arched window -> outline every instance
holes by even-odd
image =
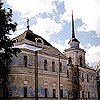
[[[8,96],[8,88],[4,89],[3,90],[3,98],[7,98]]]
[[[87,82],[89,82],[89,76],[87,74]]]
[[[62,63],[60,61],[60,63],[59,70],[61,74],[62,72]]]
[[[82,72],[82,82],[84,82],[84,76]]]
[[[47,60],[44,60],[44,70],[47,70]]]
[[[82,91],[82,98],[84,98],[84,91]]]
[[[60,92],[60,97],[63,98],[63,89],[61,89]]]
[[[24,97],[27,97],[27,87],[24,87]]]
[[[36,41],[39,43],[43,43],[42,42],[40,39]]]
[[[27,56],[24,56],[23,61],[23,66],[26,67],[27,67]]]
[[[82,55],[79,59],[80,63],[80,67],[82,67]]]
[[[90,98],[90,92],[88,92],[88,98]]]
[[[38,46],[39,46],[43,47],[44,43],[43,39],[41,38],[35,38],[36,44]]]
[[[55,63],[56,62],[52,61],[52,71],[55,72]]]
[[[68,64],[72,64],[72,60],[70,56],[68,59]]]
[[[94,82],[94,76],[92,74],[91,79],[91,81]]]
[[[53,98],[56,98],[56,89],[53,89]]]
[[[45,98],[47,98],[48,90],[46,87],[44,90],[45,94]]]
[[[67,76],[69,79],[69,70],[67,68]]]

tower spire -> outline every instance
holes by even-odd
[[[72,38],[75,38],[75,34],[74,27],[74,22],[73,13],[73,9],[72,11]]]
[[[79,48],[79,43],[80,43],[76,37],[75,36],[74,24],[73,11],[72,12],[72,34],[71,32],[72,36],[69,42],[68,43],[70,46],[70,48]]]

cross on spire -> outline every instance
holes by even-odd
[[[27,27],[29,31],[29,19],[27,19]]]

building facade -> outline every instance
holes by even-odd
[[[22,34],[18,36],[13,39],[15,41],[14,46],[14,48],[20,48],[21,52],[19,53],[17,57],[13,56],[11,64],[11,70],[9,74],[9,82],[10,82],[8,86],[7,93],[8,100],[37,100],[36,97],[40,100],[73,100],[98,100],[97,89],[96,75],[96,71],[95,70],[90,68],[86,65],[85,58],[85,51],[79,47],[80,42],[79,41],[75,36],[73,14],[72,16],[72,34],[71,38],[69,42],[70,48],[64,50],[64,53],[61,53],[58,49],[54,47],[44,39],[42,37],[35,34],[30,30],[29,29]],[[1,96],[3,96],[2,90],[1,92]]]
[[[98,100],[100,99],[100,60],[97,66],[97,86],[98,96]]]

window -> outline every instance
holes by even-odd
[[[80,67],[82,67],[82,56],[79,58],[80,62]]]
[[[90,92],[88,92],[88,98],[90,98]]]
[[[78,98],[80,98],[80,90],[78,93]]]
[[[62,63],[60,61],[60,63],[59,70],[61,74],[62,72]]]
[[[69,79],[69,70],[67,68],[67,76]]]
[[[87,74],[87,82],[89,82],[89,76]]]
[[[47,60],[44,60],[44,70],[47,70]]]
[[[24,56],[23,61],[23,66],[26,67],[27,67],[27,56]]]
[[[92,74],[91,78],[92,84],[94,81],[94,76]]]
[[[70,56],[68,59],[68,64],[72,64],[72,61]]]
[[[84,76],[82,72],[82,82],[84,82]]]
[[[38,38],[37,43],[41,43],[43,42],[39,39]]]
[[[8,88],[4,89],[3,90],[3,98],[9,97],[8,96]]]
[[[82,98],[84,98],[84,91],[82,91]]]
[[[52,61],[52,71],[55,72],[55,63],[56,62]]]
[[[56,96],[56,89],[53,89],[53,98],[57,97]]]
[[[27,87],[24,87],[24,97],[27,97]]]
[[[44,43],[43,39],[41,38],[35,38],[36,44],[38,46],[43,47]]]
[[[63,98],[63,89],[61,89],[60,92],[60,97]]]
[[[47,97],[47,91],[48,91],[46,87],[45,89],[45,97]]]

